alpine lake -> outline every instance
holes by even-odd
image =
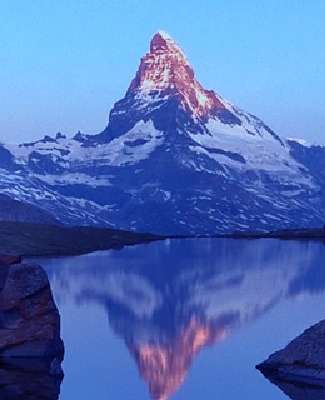
[[[323,242],[267,239],[253,240],[218,239],[183,239],[161,241],[72,257],[33,259],[46,269],[61,317],[61,336],[65,344],[64,379],[61,385],[59,400],[155,399],[196,400],[200,399],[243,400],[255,400],[314,399],[311,389],[305,387],[281,388],[267,380],[255,367],[272,353],[282,348],[291,340],[311,325],[325,318],[325,246]]]

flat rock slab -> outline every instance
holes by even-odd
[[[325,388],[325,319],[308,329],[288,344],[285,348],[274,353],[265,361],[256,367],[266,376],[271,379],[282,381],[299,383],[301,384],[314,385]]]

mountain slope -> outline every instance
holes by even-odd
[[[60,134],[53,138],[48,136],[36,142],[9,148],[14,157],[15,162],[29,174],[37,185],[59,195],[58,213],[52,203],[43,199],[42,208],[50,208],[64,222],[70,224],[81,223],[85,211],[84,223],[115,226],[120,228],[166,234],[208,234],[233,231],[239,229],[270,229],[301,226],[306,227],[322,225],[325,218],[322,184],[301,159],[292,156],[292,148],[277,135],[260,119],[234,106],[214,91],[204,89],[197,79],[182,49],[165,32],[158,32],[150,42],[150,51],[141,59],[139,68],[124,97],[116,103],[110,113],[108,126],[99,135],[83,135],[79,133],[71,140]],[[66,212],[61,207],[65,202],[69,208],[80,207],[81,213]],[[35,196],[30,202],[38,202]]]
[[[18,201],[7,195],[0,194],[0,219],[1,223],[4,221],[27,222],[33,222],[41,224],[58,224],[57,219],[52,215],[35,206],[35,205]]]

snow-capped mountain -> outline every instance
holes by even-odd
[[[47,136],[37,142],[8,147],[10,162],[18,166],[19,174],[32,182],[23,191],[6,185],[6,193],[38,205],[45,210],[49,210],[63,222],[70,224],[82,223],[107,224],[122,228],[161,233],[194,234],[210,234],[241,229],[269,229],[274,228],[319,226],[325,219],[323,193],[323,182],[302,156],[298,156],[293,144],[283,141],[260,119],[234,106],[212,90],[205,90],[195,77],[193,69],[181,48],[165,32],[157,32],[151,41],[150,50],[141,60],[139,68],[124,97],[116,103],[110,113],[108,126],[98,135],[84,135],[79,133],[71,139],[59,134],[54,138]],[[39,195],[22,195],[33,184],[40,188]],[[70,211],[77,206],[77,214]]]

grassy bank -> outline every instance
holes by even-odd
[[[126,245],[131,245],[164,239],[164,237],[145,233],[137,233],[104,228],[86,227],[68,227],[38,224],[11,222],[0,222],[0,252],[16,253],[27,256],[30,255],[71,255],[82,254],[98,250],[119,249]]]

